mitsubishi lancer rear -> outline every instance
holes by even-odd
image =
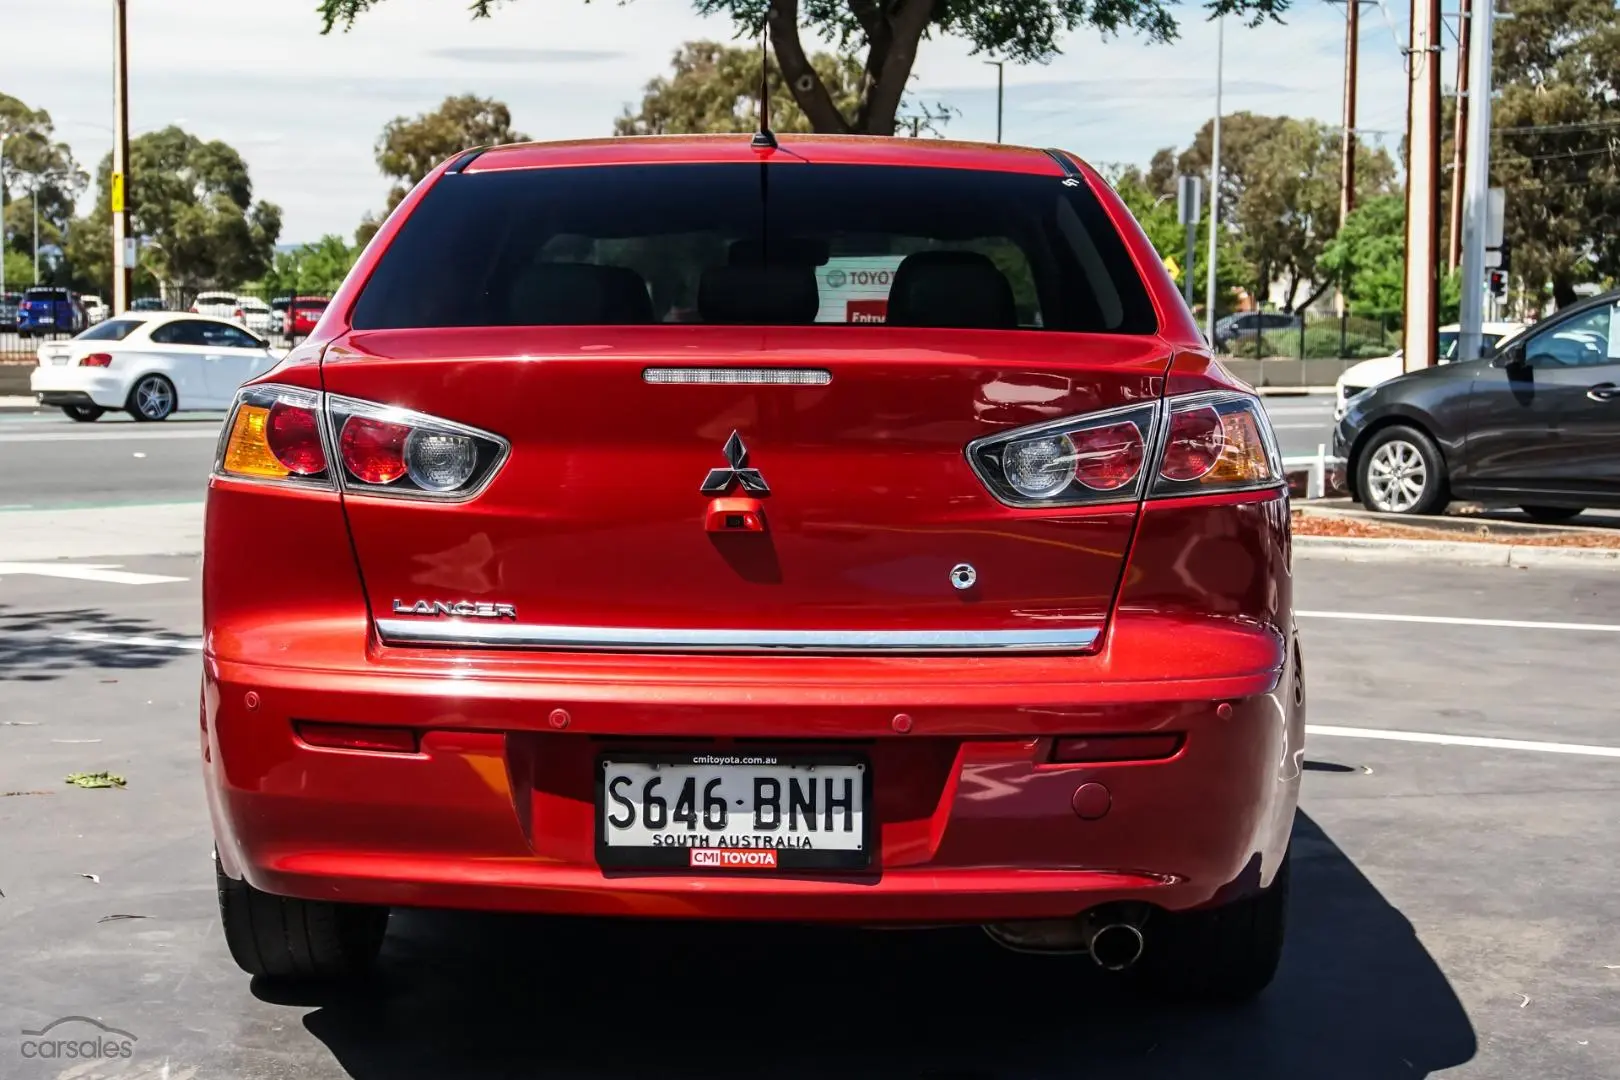
[[[1304,725],[1303,679],[1292,617],[1287,490],[1270,425],[1254,393],[1219,368],[1152,247],[1108,183],[1068,152],[958,143],[782,135],[682,137],[507,146],[462,154],[431,173],[392,214],[303,344],[239,393],[223,429],[207,502],[202,740],[225,940],[243,970],[272,977],[353,977],[379,955],[392,909],[419,907],[629,918],[832,922],[861,928],[974,924],[1011,949],[1066,955],[1193,998],[1248,998],[1269,984],[1281,952]]]

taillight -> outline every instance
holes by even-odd
[[[1171,398],[1166,404],[1169,414],[1169,425],[1161,460],[1151,493],[1156,496],[1173,496],[1219,490],[1258,488],[1282,483],[1281,463],[1272,432],[1258,400],[1248,394],[1220,391]]]
[[[194,304],[189,307],[188,312],[194,314],[200,313],[197,305]]]
[[[977,440],[967,447],[970,464],[995,497],[1010,506],[1040,508],[1134,501],[1146,494],[1157,497],[1273,487],[1282,484],[1281,464],[1272,433],[1258,399],[1232,390],[1177,396],[1160,403],[1133,406],[1045,423]]]
[[[1016,507],[1042,507],[1133,500],[1140,496],[1145,462],[1159,411],[1158,403],[1128,407],[1047,423],[974,441],[967,449],[971,466],[998,499]]]
[[[244,319],[244,313],[242,309],[238,308],[233,311],[233,317],[238,320]]]
[[[350,491],[420,498],[452,500],[469,499],[484,488],[508,455],[509,444],[499,436],[420,413],[293,387],[265,385],[245,388],[239,392],[218,455],[216,471],[219,475],[332,487],[335,480]],[[336,455],[335,463],[328,458],[328,445]]]
[[[218,458],[217,471],[223,475],[257,479],[279,480],[332,487],[321,434],[320,394],[300,388],[269,385],[246,388],[239,392]]]
[[[467,499],[481,490],[507,455],[508,444],[498,436],[428,415],[332,395],[326,404],[332,428],[336,431],[342,483],[349,490],[428,498]]]
[[[111,365],[113,358],[111,354],[103,353],[91,353],[79,359],[79,366],[107,368]]]

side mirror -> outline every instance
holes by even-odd
[[[1495,368],[1508,369],[1523,366],[1525,362],[1525,354],[1522,345],[1513,345],[1494,355],[1491,360],[1491,366]]]

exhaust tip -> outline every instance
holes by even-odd
[[[1133,965],[1142,955],[1144,944],[1143,934],[1137,927],[1127,923],[1112,923],[1099,928],[1091,939],[1089,951],[1095,962],[1101,967],[1110,971],[1121,971]]]

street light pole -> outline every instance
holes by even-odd
[[[1218,203],[1221,177],[1220,152],[1224,39],[1224,17],[1217,19],[1217,79],[1212,137],[1212,159],[1211,168],[1206,300],[1206,338],[1213,349],[1215,342],[1215,331],[1217,288],[1217,241],[1219,218],[1219,207]]]
[[[6,191],[4,149],[7,134],[0,132],[0,303],[3,299],[6,290],[5,269],[5,258],[7,237],[5,227],[5,205]]]
[[[110,199],[111,205],[113,256],[113,282],[112,313],[118,314],[128,310],[131,301],[133,262],[126,241],[130,236],[127,208],[129,139],[128,134],[127,51],[126,0],[113,0],[115,25],[114,82],[114,132]]]
[[[997,60],[993,61],[983,61],[988,65],[995,66],[998,71],[996,120],[997,120],[996,135],[996,142],[999,144],[1003,142],[1003,112],[1004,90],[1004,61]]]
[[[1492,108],[1492,74],[1494,0],[1478,0],[1473,6],[1467,93],[1469,127],[1464,175],[1462,224],[1459,359],[1471,360],[1482,356],[1481,332],[1489,203]]]

